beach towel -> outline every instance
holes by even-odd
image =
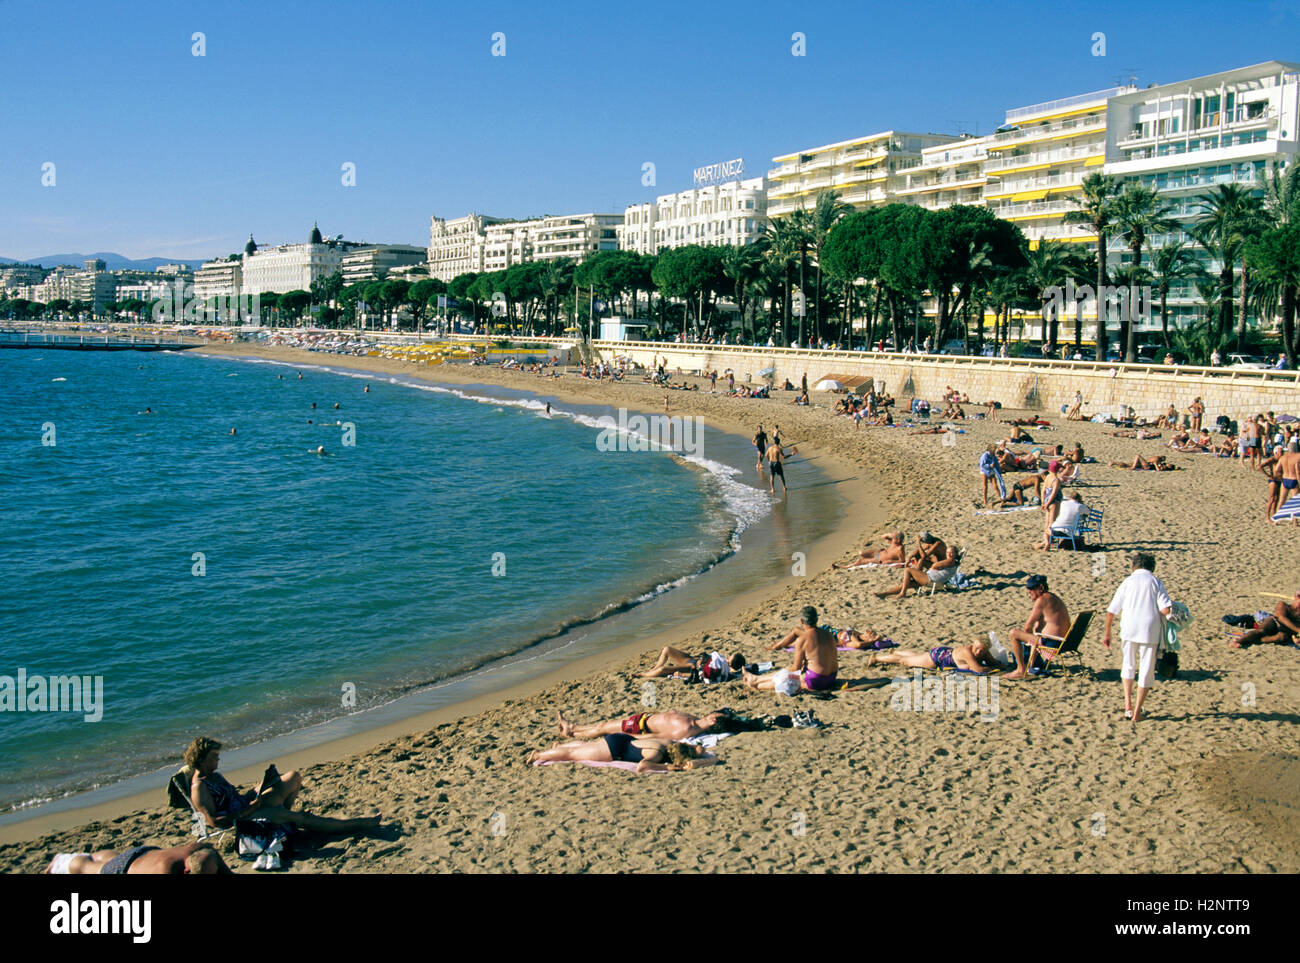
[[[684,743],[699,746],[705,748],[714,748],[720,740],[724,739],[734,734],[730,732],[724,732],[720,733],[709,733],[687,738],[681,741]]]
[[[1036,510],[1042,507],[1037,505],[1026,505],[1007,508],[997,509],[976,509],[975,515],[1002,515],[1011,513]]]
[[[846,565],[844,569],[859,569],[885,567],[893,568],[894,567],[903,567],[904,563],[899,562],[893,563],[887,563],[867,562],[869,563],[852,564]]]
[[[568,760],[564,761],[534,761],[533,766],[543,766],[559,764],[567,764],[571,762],[579,762],[583,765],[598,768],[617,768],[636,773],[638,764],[625,761],[599,761],[585,760],[581,761]],[[664,773],[668,770],[648,770],[653,773]],[[703,758],[714,758],[711,756],[704,756]]]
[[[1272,516],[1273,521],[1277,522],[1290,520],[1293,521],[1300,521],[1300,495],[1294,495]]]

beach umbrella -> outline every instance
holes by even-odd
[[[764,368],[757,372],[760,377],[765,377],[770,375],[774,375],[776,370],[775,366],[771,366]]]
[[[824,391],[840,391],[844,390],[843,386],[839,381],[832,379],[824,379],[816,384],[813,390]]]

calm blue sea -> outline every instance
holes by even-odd
[[[661,453],[600,452],[591,412],[557,410],[547,418],[542,403],[486,388],[451,390],[414,381],[175,354],[3,351],[0,359],[0,676],[103,676],[103,719],[90,723],[77,713],[0,711],[0,808],[45,799],[167,765],[200,732],[242,745],[377,704],[538,643],[571,626],[649,598],[728,554],[740,531],[770,511],[770,499],[725,465],[704,457],[684,461]]]

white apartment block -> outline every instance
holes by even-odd
[[[116,278],[102,270],[103,261],[89,262],[101,269],[79,270],[64,266],[54,269],[40,284],[24,287],[23,298],[46,304],[59,299],[93,304],[95,313],[101,312],[107,302],[113,300],[116,287]]]
[[[818,193],[824,190],[836,190],[841,201],[860,210],[893,202],[899,187],[905,184],[904,170],[920,161],[924,149],[954,142],[956,136],[886,131],[876,134],[774,157],[773,162],[780,166],[768,172],[768,216],[773,219],[789,215],[800,208],[811,208]]]
[[[992,135],[977,138],[965,134],[959,140],[922,149],[919,161],[899,163],[897,171],[899,176],[891,201],[914,204],[932,210],[958,205],[985,206],[984,196],[986,183],[985,164]]]
[[[504,222],[505,218],[491,217],[472,213],[467,216],[450,220],[445,220],[436,216],[431,216],[430,242],[427,253],[430,276],[448,282],[458,275],[472,271],[480,271],[481,267],[472,267],[476,256],[481,263],[481,252],[486,227]]]
[[[203,263],[194,275],[194,297],[201,301],[216,297],[225,297],[239,294],[242,284],[242,264],[240,260],[219,259]]]
[[[268,292],[281,293],[297,290],[307,291],[316,279],[341,272],[342,251],[338,245],[321,242],[319,231],[314,229],[311,240],[303,244],[290,244],[246,250],[242,260],[242,275],[241,294],[252,295]]]
[[[1065,213],[1078,209],[1082,182],[1090,173],[1100,173],[1105,162],[1108,102],[1117,95],[1131,91],[1133,87],[1116,87],[1006,111],[1005,124],[987,140],[985,200],[993,214],[1017,224],[1033,246],[1045,239],[1094,245],[1097,238],[1086,226],[1064,223]]]
[[[764,234],[768,223],[767,208],[767,186],[765,178],[759,177],[688,190],[658,197],[655,202],[630,205],[624,212],[622,224],[618,229],[618,248],[652,255],[664,250],[691,244],[737,246],[753,243]]]
[[[1234,183],[1263,193],[1270,168],[1283,168],[1295,159],[1300,138],[1300,64],[1273,61],[1122,94],[1109,100],[1104,170],[1109,175],[1157,189],[1170,206],[1170,216],[1186,225],[1204,212],[1200,198],[1220,184]],[[1171,327],[1191,319],[1200,302],[1192,285],[1185,284],[1170,291]],[[1126,238],[1117,237],[1109,244],[1112,263],[1128,262]],[[1153,248],[1174,240],[1192,242],[1187,230],[1149,239]],[[1205,267],[1215,274],[1221,266],[1208,261]]]
[[[385,278],[403,268],[426,264],[428,259],[428,249],[407,245],[365,245],[343,253],[341,259],[342,277],[345,285]]]

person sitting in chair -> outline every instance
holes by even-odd
[[[259,790],[243,794],[218,771],[221,743],[207,737],[198,737],[188,747],[184,756],[186,767],[191,773],[191,803],[210,828],[229,828],[238,820],[251,818],[326,833],[350,833],[377,827],[380,822],[378,817],[345,820],[323,817],[289,809],[302,787],[301,775],[293,770],[281,776],[270,766]]]
[[[1064,638],[1071,624],[1067,608],[1061,599],[1048,590],[1046,576],[1035,574],[1026,579],[1026,588],[1034,604],[1024,627],[1010,631],[1011,649],[1017,665],[1016,670],[1005,677],[1011,681],[1027,677],[1029,666],[1026,660],[1025,649],[1043,645],[1043,635],[1051,636],[1050,643]]]

